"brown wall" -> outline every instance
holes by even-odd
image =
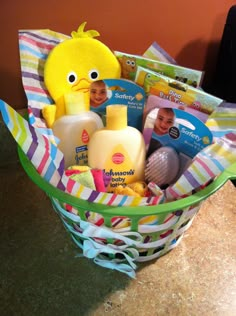
[[[142,1],[132,0],[121,0],[117,1],[109,0],[68,0],[64,1],[56,0],[43,0],[39,1],[31,0],[2,0],[0,7],[0,98],[7,102],[16,109],[24,108],[27,104],[21,81],[20,66],[18,47],[18,29],[37,29],[48,28],[68,35],[79,26],[82,22],[87,21],[87,29],[97,29],[101,35],[99,39],[112,49],[138,54],[142,54],[150,45],[154,41],[158,42],[180,65],[206,71],[205,80],[209,81],[213,71],[220,41],[229,8],[236,3],[236,1],[226,0],[174,0],[170,1],[160,0],[146,0]]]

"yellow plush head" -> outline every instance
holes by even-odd
[[[65,114],[65,110],[64,95],[73,92],[83,92],[89,95],[89,89],[91,82],[102,79],[115,78],[120,78],[121,74],[121,70],[120,65],[116,57],[108,47],[98,40],[94,39],[94,37],[99,35],[99,33],[93,30],[84,32],[85,22],[79,27],[77,32],[72,32],[72,38],[69,39],[62,42],[53,48],[48,57],[45,64],[44,75],[44,79],[46,87],[54,101],[57,109],[43,109],[43,115],[46,121],[51,121],[48,125],[52,125],[54,120],[56,119]],[[54,115],[54,119],[51,116]]]

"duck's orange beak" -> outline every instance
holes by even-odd
[[[75,92],[88,92],[90,87],[91,82],[84,78],[83,78],[79,80],[76,84],[72,86],[72,91]]]

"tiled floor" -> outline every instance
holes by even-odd
[[[179,246],[158,260],[139,265],[137,272],[136,279],[131,279],[118,272],[102,268],[94,264],[91,260],[75,256],[79,251],[71,240],[53,209],[47,197],[26,175],[17,159],[15,144],[0,121],[0,207],[1,211],[0,230],[0,316],[40,316],[125,315],[129,316],[136,315],[154,316],[158,315],[185,316],[193,315],[210,316],[231,316],[236,315],[236,241],[235,237],[236,217],[236,190],[230,181],[205,202],[189,230],[185,234]]]

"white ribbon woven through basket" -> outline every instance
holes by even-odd
[[[61,219],[66,228],[70,233],[73,240],[83,251],[83,256],[92,259],[97,264],[103,267],[114,269],[126,274],[135,279],[135,270],[137,267],[134,262],[142,262],[154,259],[160,256],[160,252],[165,253],[178,245],[182,238],[184,233],[191,225],[195,215],[197,212],[200,206],[193,207],[189,212],[183,212],[177,226],[173,231],[172,236],[180,236],[176,242],[172,244],[169,236],[153,242],[143,243],[144,237],[138,232],[127,232],[117,233],[106,227],[97,226],[89,222],[81,220],[80,216],[71,213],[62,208],[57,199],[51,198],[54,209]],[[162,250],[149,256],[140,256],[138,249],[147,249],[160,247],[163,246]],[[113,239],[122,241],[122,245],[104,244],[95,240],[96,239]],[[189,219],[188,223],[180,228],[180,226]],[[119,258],[116,257],[118,254]]]

